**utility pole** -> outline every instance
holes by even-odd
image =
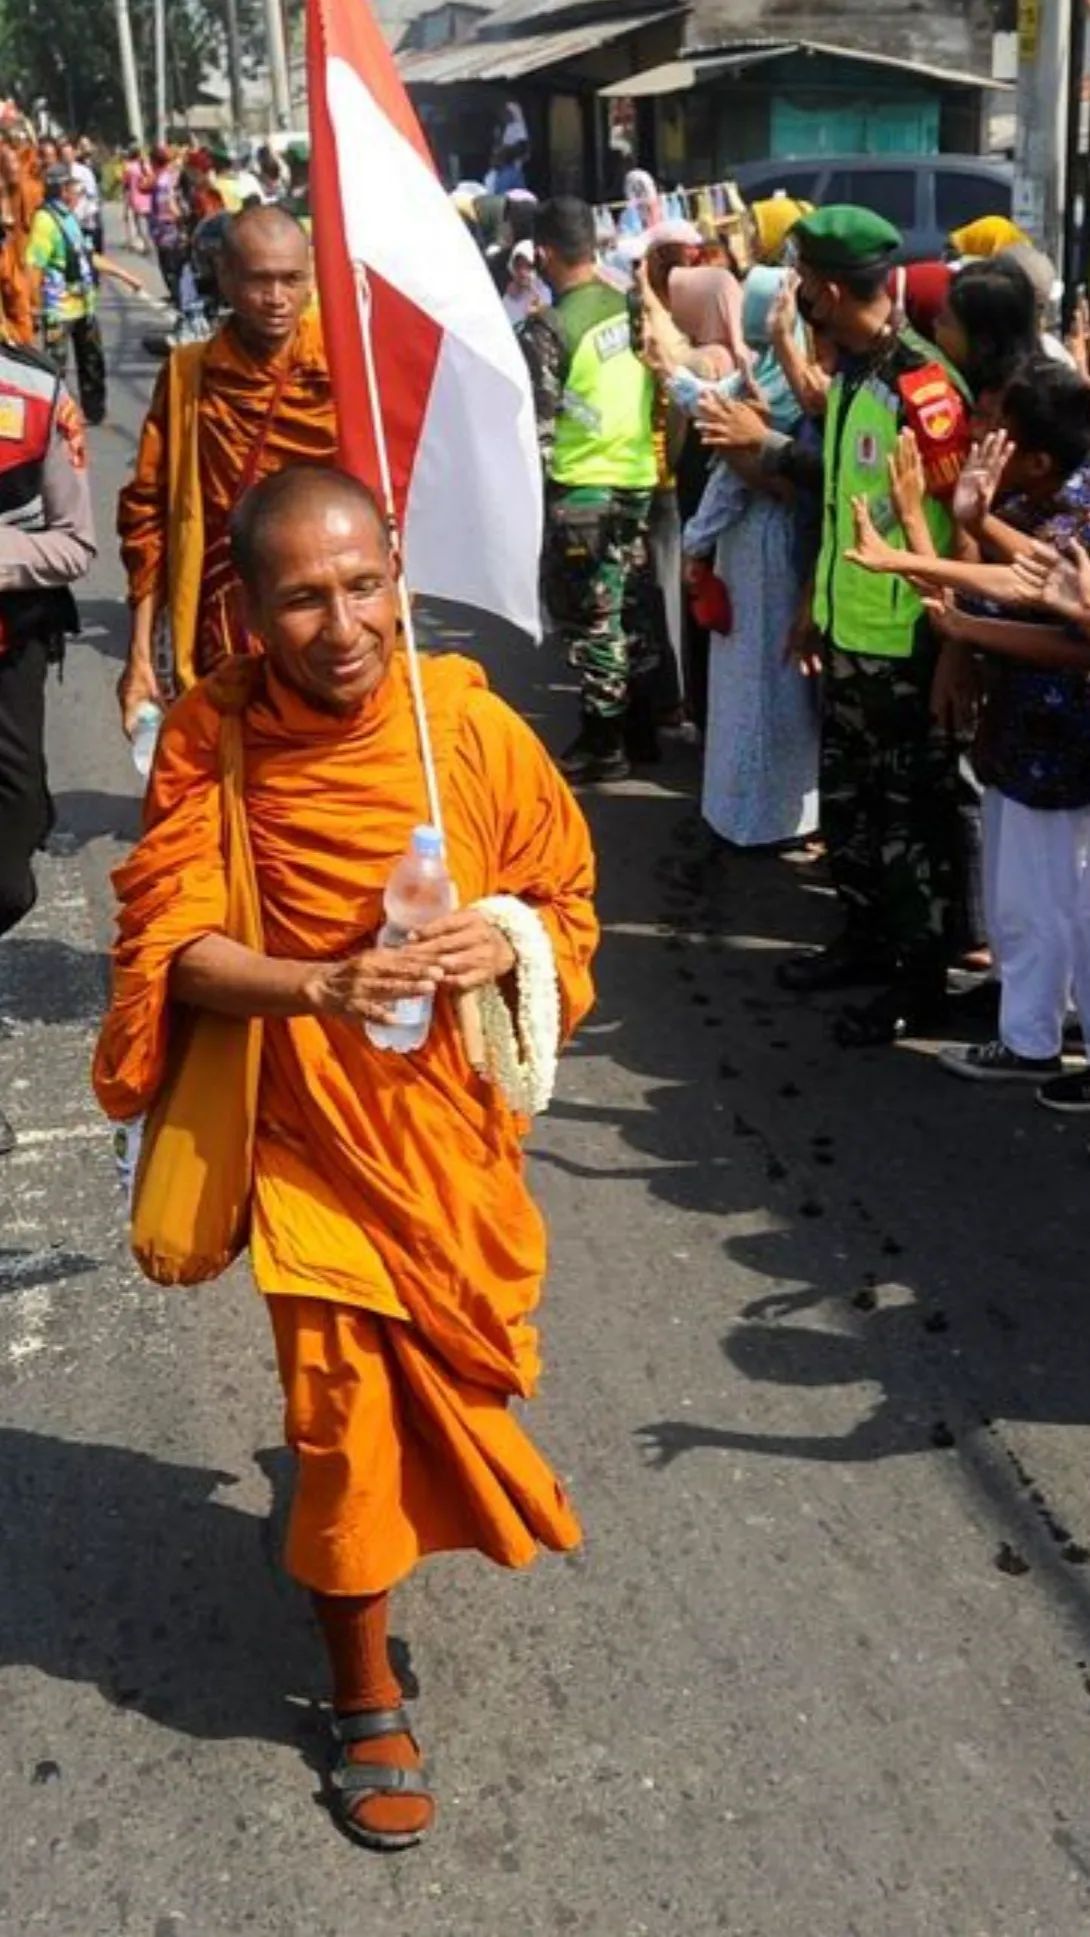
[[[143,148],[145,139],[128,0],[115,0],[117,29],[124,94],[131,138]]]
[[[271,85],[273,108],[277,127],[284,130],[290,126],[291,114],[291,100],[284,23],[279,0],[265,0],[267,58]]]
[[[241,41],[238,8],[238,0],[225,0],[228,68],[232,130],[236,135],[241,132],[243,125],[242,69]]]
[[[154,0],[155,114],[156,137],[158,142],[165,143],[167,135],[166,36],[165,0]]]
[[[1017,122],[1013,218],[1054,261],[1058,260],[1063,231],[1066,178],[1068,82],[1071,16],[1068,0],[1018,0],[1018,47]]]
[[[1087,278],[1087,204],[1090,182],[1088,171],[1088,153],[1090,138],[1086,96],[1088,0],[1070,0],[1070,31],[1067,106],[1066,177],[1065,209],[1061,274],[1064,285],[1063,322],[1069,325],[1080,288]]]

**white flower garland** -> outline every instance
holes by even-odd
[[[492,982],[481,989],[478,996],[488,1078],[498,1086],[512,1109],[530,1116],[544,1111],[550,1103],[556,1079],[560,1039],[560,998],[552,945],[547,930],[535,911],[514,896],[500,895],[478,901],[475,908],[507,938],[516,956],[517,1026],[500,988]]]

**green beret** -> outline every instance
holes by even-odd
[[[822,208],[798,221],[790,232],[800,261],[820,272],[866,270],[886,266],[902,246],[903,237],[895,227],[879,215],[865,208],[851,205],[835,205]]]

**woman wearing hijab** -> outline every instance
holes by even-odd
[[[727,588],[732,609],[730,633],[712,631],[711,640],[702,814],[717,835],[738,847],[792,844],[815,832],[818,822],[818,718],[811,686],[785,658],[785,646],[796,614],[800,587],[794,502],[745,481],[725,460],[714,463],[702,500],[682,536],[687,559],[706,560],[714,554],[714,572]],[[757,266],[744,288],[742,320],[746,344],[754,360],[750,379],[737,374],[712,387],[685,373],[669,386],[682,407],[695,408],[707,388],[736,397],[748,383],[757,383],[773,427],[793,434],[802,414],[771,344],[771,311],[785,280],[785,271]]]

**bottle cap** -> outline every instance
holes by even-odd
[[[443,838],[438,829],[430,825],[421,825],[414,829],[411,843],[414,854],[424,858],[441,858],[443,853]]]

